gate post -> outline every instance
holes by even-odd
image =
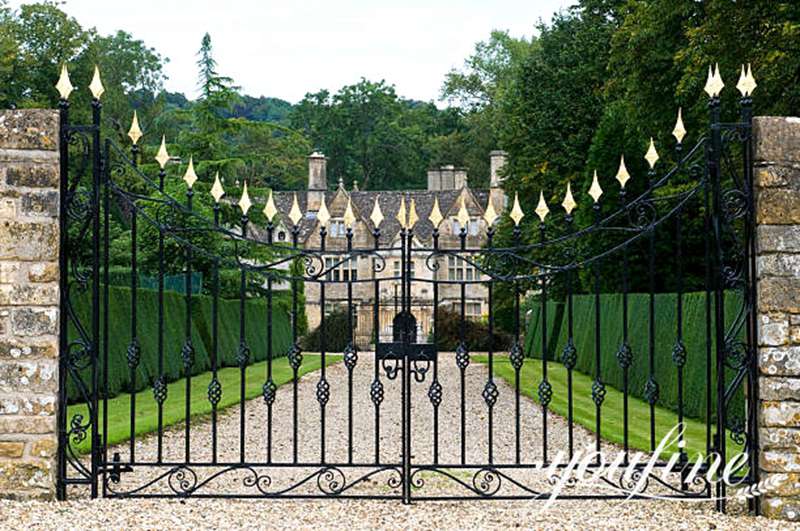
[[[59,120],[57,111],[47,110],[0,110],[0,497],[25,498],[54,498],[56,485],[55,458],[58,445],[56,415],[58,405],[59,269],[59,154],[58,150]]]
[[[759,465],[762,481],[779,474],[781,478],[778,488],[770,488],[760,505],[766,516],[800,521],[800,118],[774,117],[758,117],[754,119],[755,153],[756,249],[758,288],[757,306],[758,334],[759,401],[758,406],[760,452]]]

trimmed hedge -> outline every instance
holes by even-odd
[[[151,387],[158,374],[158,291],[138,289],[138,337],[141,351],[141,360],[137,368],[135,386],[132,385],[127,359],[127,351],[131,338],[130,288],[111,286],[109,290],[109,317],[108,396],[112,397],[122,392],[134,392]],[[169,383],[185,376],[181,353],[185,340],[186,305],[184,296],[174,292],[164,292],[164,374]],[[212,349],[212,297],[196,295],[192,297],[192,341],[194,349],[193,375],[210,370],[210,353]],[[218,367],[235,366],[239,343],[239,300],[219,299],[219,330]],[[247,300],[245,308],[246,340],[251,352],[250,363],[265,359],[267,352],[267,305],[265,299]],[[272,346],[274,358],[285,356],[291,345],[291,299],[284,293],[275,293],[273,300],[272,322],[273,328]],[[74,308],[81,322],[90,333],[91,313],[91,293],[89,291],[73,297]],[[69,402],[85,401],[72,378],[67,378],[67,390]],[[89,368],[81,370],[84,382],[91,382]],[[68,336],[72,342],[77,336],[75,329],[71,327]],[[103,375],[100,371],[100,395],[103,396]]]
[[[687,417],[705,419],[706,409],[706,317],[704,292],[691,292],[683,295],[683,339],[687,356],[683,371],[684,383],[683,411]],[[676,341],[677,297],[675,293],[661,293],[655,295],[655,342],[654,371],[659,388],[658,405],[677,411],[677,370],[672,358],[672,351]],[[649,312],[649,294],[636,293],[628,295],[628,341],[633,354],[633,361],[629,369],[629,391],[632,396],[644,399],[644,389],[648,378]],[[603,382],[619,390],[623,389],[623,371],[616,356],[623,338],[623,295],[608,293],[600,296],[601,334],[601,377]],[[576,370],[589,375],[595,375],[595,309],[594,294],[573,296],[573,339],[577,352]],[[568,339],[568,317],[565,303],[548,303],[548,358],[561,364],[561,355]],[[526,336],[526,356],[541,358],[541,312],[534,307]],[[731,321],[741,307],[741,296],[726,292],[725,303],[726,320]],[[742,412],[744,407],[744,393],[738,392],[728,411]],[[712,383],[715,379],[713,355],[715,347],[712,336]],[[733,371],[726,370],[726,379],[730,380]],[[712,414],[715,407],[712,402]]]

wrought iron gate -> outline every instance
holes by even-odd
[[[297,200],[278,205],[270,192],[260,224],[250,220],[252,205],[246,186],[229,202],[218,178],[210,192],[215,202],[195,198],[195,173],[191,159],[182,180],[166,171],[171,160],[163,143],[156,158],[161,171],[154,177],[140,167],[138,122],[132,127],[130,152],[104,137],[99,96],[92,101],[93,124],[71,124],[67,99],[61,101],[61,330],[59,496],[65,498],[70,487],[85,486],[92,496],[133,497],[193,496],[394,498],[403,500],[547,498],[585,442],[595,450],[618,448],[629,465],[637,448],[654,451],[664,430],[659,419],[675,417],[678,426],[687,423],[685,391],[689,377],[705,428],[691,444],[726,461],[729,444],[741,445],[750,458],[738,468],[744,482],[757,482],[755,274],[751,144],[751,98],[744,94],[737,123],[721,123],[719,91],[709,99],[710,126],[691,149],[683,149],[685,131],[680,115],[675,131],[675,166],[660,172],[653,143],[646,157],[651,169],[647,176],[629,175],[622,160],[616,180],[595,178],[588,193],[567,188],[561,208],[549,208],[542,193],[536,210],[524,212],[516,195],[506,214],[489,200],[478,220],[463,196],[450,213],[442,212],[437,199],[420,220],[413,194],[401,195],[400,206],[376,198],[371,215],[357,220],[349,199],[342,215],[344,234],[329,235],[331,214],[325,196],[313,211]],[[709,466],[681,444],[675,461],[657,463],[662,472],[632,497],[662,496],[716,499],[724,509],[725,486],[701,477],[689,482],[687,465]],[[560,497],[628,497],[642,473],[585,487],[570,482]],[[476,289],[486,301],[481,310],[489,339],[487,352],[475,353],[469,337],[468,294]],[[317,355],[302,350],[303,299],[312,294],[318,309]],[[111,245],[129,249],[124,290],[112,290]],[[183,277],[180,316],[165,314],[168,273]],[[441,349],[444,305],[450,304],[458,324],[454,351]],[[118,366],[126,365],[128,398],[112,398],[109,381]],[[289,344],[276,351],[276,314],[289,315]],[[346,307],[346,330],[331,331],[330,300]],[[499,307],[506,308],[511,330],[507,344],[496,344]],[[686,319],[702,320],[703,337],[687,348]],[[683,302],[690,291],[703,298],[703,311],[687,316]],[[263,374],[257,375],[261,401],[249,401],[255,360],[263,360]],[[670,323],[657,322],[663,292],[672,293]],[[203,387],[209,415],[195,418],[197,384]],[[656,278],[656,260],[672,260],[672,277]],[[158,288],[150,295],[140,285],[141,272],[155,276]],[[371,320],[368,345],[357,345],[356,328]],[[130,239],[115,240],[115,219],[129,228]],[[201,339],[210,370],[197,373]],[[332,333],[345,335],[344,348],[331,353]],[[194,271],[205,270],[204,295],[198,295]],[[332,386],[329,373],[344,369],[344,386]],[[429,295],[428,313],[422,313],[417,288]],[[286,382],[279,382],[275,367],[285,357]],[[380,313],[388,309],[395,315],[387,333]],[[355,310],[354,290],[372,302]],[[702,373],[686,375],[685,368],[694,357]],[[633,370],[647,375],[643,386],[631,384]],[[128,323],[115,322],[120,304],[127,309]],[[265,332],[261,345],[249,340],[252,329]],[[647,330],[640,345],[630,338],[636,328]],[[609,371],[618,371],[619,390],[607,382]],[[391,210],[396,231],[388,230],[384,210]],[[674,387],[674,403],[661,394],[666,384]],[[609,329],[619,340],[609,357]],[[153,397],[134,394],[144,381]],[[206,336],[194,331],[201,312]],[[687,287],[688,272],[704,281]],[[220,315],[232,298],[238,310]],[[300,380],[309,363],[319,370]],[[152,353],[143,352],[145,340],[154,340]],[[248,309],[251,301],[260,301],[256,315]],[[151,408],[151,421],[136,408]],[[578,299],[591,302],[581,314]],[[356,225],[367,232],[355,239]],[[342,436],[337,446],[329,430]],[[389,272],[388,259],[400,264]]]

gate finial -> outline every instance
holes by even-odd
[[[683,108],[679,107],[675,126],[671,134],[676,138],[678,144],[681,144],[683,139],[685,136],[687,131],[686,130],[682,118],[682,109]]]
[[[746,72],[743,64],[741,67],[741,72],[739,80],[736,87],[741,93],[742,97],[746,97],[752,95],[753,90],[758,86],[753,76],[750,64],[748,63]]]
[[[571,185],[568,181],[566,191],[564,199],[562,203],[562,206],[566,212],[567,216],[571,215],[571,212],[576,208],[577,204],[574,199],[573,195],[571,191]]]
[[[597,204],[599,200],[603,193],[603,191],[599,183],[598,175],[596,170],[594,170],[592,183],[588,193],[593,199],[593,203]]]
[[[190,156],[189,164],[183,177],[183,179],[186,183],[189,189],[192,189],[194,184],[198,179],[194,169],[192,156]]]
[[[515,226],[518,226],[525,214],[523,212],[520,205],[517,192],[515,192],[514,201],[512,209],[510,213],[511,218],[514,222]]]
[[[625,165],[624,155],[621,156],[620,165],[616,177],[622,188],[624,189],[626,184],[629,179],[630,181],[630,175]]]
[[[99,68],[96,64],[95,67],[93,77],[89,87],[94,99],[99,100],[105,91],[100,76]]]
[[[134,110],[133,116],[130,128],[127,134],[131,140],[135,146],[143,135],[139,125],[138,119],[137,112],[138,111]]]
[[[66,64],[65,62],[62,66],[60,75],[55,87],[59,93],[61,99],[66,101],[71,93],[75,89],[71,82]]]
[[[539,201],[537,207],[535,211],[541,222],[544,223],[546,217],[550,210],[545,201],[543,194],[543,190],[540,190],[540,194]]]
[[[170,157],[167,150],[165,140],[165,135],[162,135],[162,141],[156,156],[155,155],[155,159],[158,163],[161,169],[164,169],[165,165],[169,161]]]
[[[219,203],[221,199],[225,194],[225,192],[220,181],[219,172],[217,171],[215,175],[215,180],[210,191],[211,194],[217,204]]]
[[[648,163],[651,169],[653,169],[655,164],[659,160],[659,156],[657,152],[655,147],[653,138],[651,136],[650,140],[650,144],[646,154],[644,158]]]
[[[270,223],[272,222],[274,217],[277,213],[277,209],[274,202],[273,193],[270,189],[267,201],[263,210],[264,215]]]

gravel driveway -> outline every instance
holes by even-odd
[[[261,528],[287,527],[348,528],[396,527],[447,528],[663,528],[787,528],[767,519],[714,513],[709,502],[643,501],[559,501],[549,508],[541,501],[422,502],[406,507],[397,501],[363,500],[100,500],[76,499],[66,503],[0,501],[0,528],[225,528],[236,527]],[[374,376],[371,356],[363,353],[353,374],[353,462],[366,464],[374,460],[374,407],[368,392]],[[460,374],[451,356],[445,356],[438,369],[443,392],[439,418],[439,461],[448,464],[460,462]],[[325,457],[329,463],[347,463],[348,457],[347,369],[341,362],[326,369],[331,392],[326,411]],[[487,407],[481,394],[487,381],[487,368],[474,362],[466,371],[466,404],[467,462],[484,463],[487,455]],[[299,383],[298,455],[302,463],[320,460],[320,409],[315,397],[320,373],[309,373]],[[413,454],[416,463],[431,464],[433,453],[433,415],[427,392],[432,377],[429,372],[424,383],[412,384]],[[499,379],[493,431],[495,463],[513,463],[515,444],[513,389]],[[384,391],[381,419],[381,462],[400,462],[400,384],[383,377]],[[273,459],[278,462],[292,459],[292,389],[289,385],[279,388],[273,414]],[[246,459],[251,462],[265,459],[267,435],[265,405],[261,399],[246,403]],[[542,458],[541,407],[523,397],[521,433],[522,461],[529,463]],[[219,462],[236,462],[239,458],[239,411],[235,406],[219,416]],[[236,470],[213,479],[197,492],[258,494],[257,489],[243,487],[252,471]],[[417,476],[425,486],[414,491],[416,495],[469,495],[467,488],[445,477],[428,473]],[[398,495],[400,489],[390,481],[395,473],[389,469],[351,487],[350,494]],[[308,468],[286,467],[257,482],[270,491],[290,486],[310,474]],[[197,421],[192,430],[192,462],[210,460],[210,423]],[[567,422],[552,413],[547,418],[549,456],[567,448]],[[184,440],[182,425],[164,433],[165,460],[183,461]],[[151,468],[124,475],[116,490],[132,489],[159,477],[167,468]],[[531,488],[547,489],[543,476],[509,471],[509,475]],[[155,456],[155,436],[137,441],[137,460]],[[576,448],[592,443],[594,434],[575,426]],[[155,494],[169,491],[166,475],[142,492]],[[472,485],[472,471],[449,470],[456,479]],[[318,492],[315,478],[292,492],[299,494]],[[517,487],[511,481],[503,480],[498,492],[512,494]],[[211,471],[200,468],[196,481],[201,484]],[[127,447],[117,449],[125,460]]]

